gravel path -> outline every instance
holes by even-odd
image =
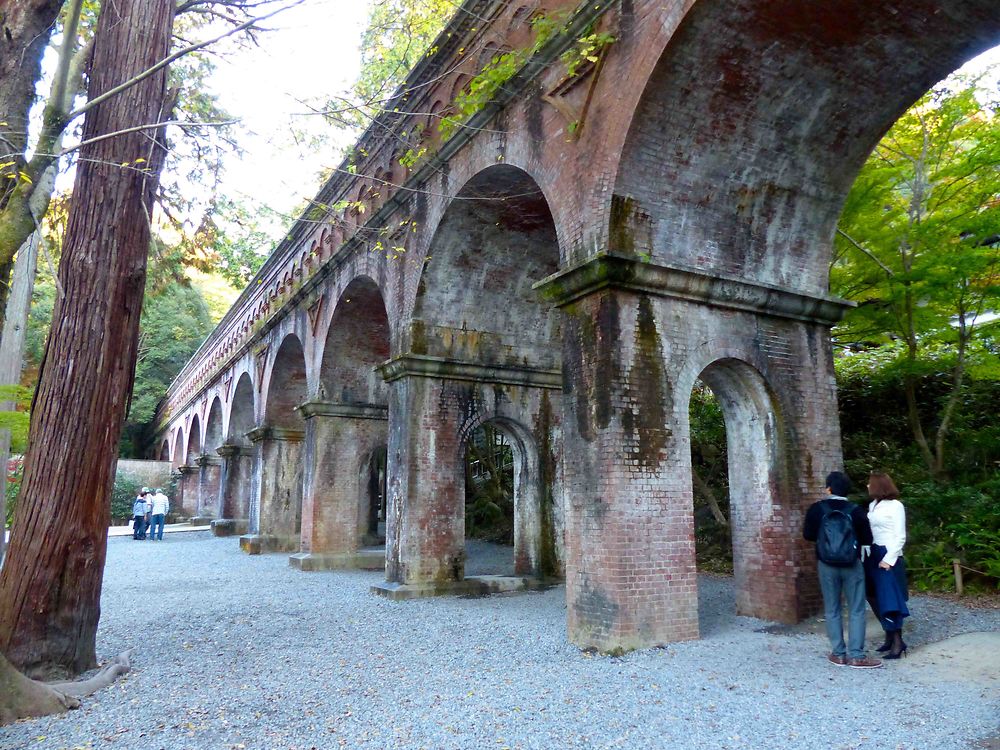
[[[394,603],[367,593],[378,572],[302,573],[288,567],[286,555],[249,557],[239,553],[235,540],[177,533],[156,544],[110,539],[98,653],[103,659],[141,643],[132,674],[86,702],[83,710],[0,728],[0,748],[195,748],[264,750],[321,748],[642,748],[967,750],[1000,730],[1000,682],[949,679],[911,666],[920,664],[920,645],[965,631],[1000,631],[1000,610],[968,610],[952,603],[916,597],[911,603],[915,623],[912,658],[876,671],[848,670],[827,665],[825,637],[803,629],[766,632],[767,622],[734,616],[731,581],[705,575],[700,583],[703,640],[614,658],[585,655],[566,642],[564,588],[539,593],[476,599],[450,598]],[[135,581],[135,570],[155,571],[156,586]]]

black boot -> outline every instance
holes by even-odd
[[[876,649],[877,652],[883,653],[889,651],[892,645],[893,637],[893,631],[885,631],[885,640],[883,644]]]
[[[888,659],[898,659],[902,656],[906,656],[907,646],[901,637],[902,629],[892,631],[892,643],[889,652],[885,654],[883,658]]]

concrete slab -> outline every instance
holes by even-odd
[[[248,521],[245,519],[217,519],[212,521],[210,525],[213,535],[220,537],[243,535],[248,533]]]
[[[288,565],[303,571],[344,570],[354,569],[365,570],[385,570],[385,549],[380,547],[362,549],[353,553],[339,554],[317,553],[297,553],[290,556]]]
[[[442,596],[486,596],[495,594],[545,590],[562,582],[529,577],[484,575],[480,576],[467,577],[461,581],[420,584],[383,583],[372,586],[370,592],[395,601]]]
[[[916,648],[908,648],[908,657],[899,661],[899,668],[909,671],[913,676],[938,681],[974,682],[1000,691],[1000,632],[970,632]]]

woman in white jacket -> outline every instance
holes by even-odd
[[[897,659],[906,654],[907,647],[902,638],[903,619],[909,615],[906,603],[908,598],[905,563],[902,554],[906,539],[905,508],[899,500],[899,491],[889,475],[882,472],[873,472],[869,478],[868,490],[871,501],[868,508],[868,517],[873,537],[872,553],[865,562],[867,591],[869,604],[881,623],[886,636],[884,644],[877,650],[885,653],[885,659]]]

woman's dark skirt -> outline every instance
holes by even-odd
[[[908,597],[906,569],[903,557],[899,557],[893,567],[888,570],[880,568],[879,563],[888,551],[882,545],[871,545],[871,553],[864,562],[866,578],[866,596],[869,604],[886,632],[902,629],[903,619],[910,615],[907,605]]]

